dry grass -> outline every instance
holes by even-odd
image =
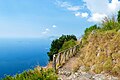
[[[88,43],[85,45],[84,46],[81,50],[80,53],[80,60],[82,61],[78,61],[80,62],[78,63],[91,68],[92,66],[92,71],[94,71],[96,73],[101,73],[102,71],[114,74],[120,75],[120,32],[117,32],[113,30],[108,30],[110,31],[102,32],[97,32],[94,34],[89,35],[88,39],[87,40]]]

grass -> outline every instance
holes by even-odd
[[[25,71],[24,72],[20,74],[16,74],[15,76],[9,76],[9,75],[2,79],[3,80],[57,80],[57,75],[55,74],[53,69],[52,68],[50,69],[46,69],[40,68],[39,66],[37,67],[33,70]]]
[[[107,18],[103,21],[103,23],[98,27],[100,28],[95,27],[97,28],[90,28],[86,30],[88,31],[84,33],[88,33],[83,36],[82,43],[82,48],[80,50],[80,57],[79,57],[81,61],[79,61],[79,64],[83,64],[80,66],[84,66],[88,68],[88,71],[91,71],[95,73],[99,73],[104,72],[115,75],[120,75],[120,31],[119,33],[120,27],[120,23],[119,23],[115,20],[112,18],[113,19]],[[94,34],[93,32],[94,30]]]

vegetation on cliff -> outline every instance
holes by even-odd
[[[57,75],[55,74],[53,69],[46,69],[40,68],[39,66],[37,67],[33,70],[25,71],[24,72],[20,74],[16,74],[16,75],[12,77],[13,76],[7,76],[3,79],[1,80],[57,80]]]
[[[85,30],[85,34],[82,39],[82,48],[80,49],[80,53],[79,66],[84,66],[88,72],[89,71],[96,73],[108,73],[114,75],[118,75],[116,76],[120,75],[120,25],[119,21],[120,17],[120,12],[119,10],[118,17],[116,20],[114,17],[108,18],[107,17],[103,20],[101,25],[97,26],[95,25],[90,27]]]
[[[75,35],[62,35],[61,37],[52,41],[50,51],[49,50],[48,55],[51,61],[53,59],[53,55],[58,53],[58,52],[63,50],[69,48],[75,44],[75,41],[77,41],[77,39]],[[70,45],[65,45],[68,44]],[[69,42],[68,43],[68,41],[69,41]]]
[[[94,25],[88,28],[86,28],[84,36],[82,38],[81,42],[80,53],[78,63],[76,67],[78,68],[80,67],[84,69],[84,71],[88,71],[96,73],[108,73],[113,75],[120,76],[120,10],[118,13],[117,19],[113,18],[115,17],[107,18],[107,17],[103,20],[101,25],[97,26],[98,25]],[[25,71],[24,72],[20,74],[16,74],[16,75],[12,77],[13,76],[5,76],[7,77],[2,80],[57,80],[57,75],[55,74],[53,69],[43,69],[39,67],[38,69],[38,67],[33,70]],[[54,54],[56,54],[61,51],[64,50],[65,50],[75,45],[76,45],[76,43],[75,41],[77,40],[76,36],[72,35],[62,35],[59,39],[53,40],[53,41],[51,45],[50,52],[48,52],[48,56],[50,57],[50,60],[52,60]]]

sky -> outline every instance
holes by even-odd
[[[79,37],[84,34],[84,30],[92,25],[100,23],[103,18],[107,16],[110,16],[114,14],[117,14],[118,10],[120,10],[120,1],[118,0],[75,0],[0,0],[0,38],[45,38],[53,36],[59,36],[63,34],[73,34]]]

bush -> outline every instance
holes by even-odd
[[[118,12],[117,20],[120,24],[120,9]]]
[[[102,22],[102,29],[101,27],[102,31],[112,30],[115,29],[119,30],[120,29],[120,25],[117,21],[114,16],[111,18],[105,17],[103,21]]]
[[[64,43],[60,50],[59,51],[59,52],[67,49],[76,45],[75,39],[74,41],[72,38],[72,40],[65,42]]]
[[[24,72],[20,74],[16,74],[16,75],[12,77],[13,76],[7,76],[3,79],[1,80],[57,80],[57,76],[54,72],[53,69],[51,69],[43,70],[41,67],[41,70],[36,70],[38,69],[33,70],[25,71]]]
[[[90,33],[94,30],[100,29],[101,28],[96,26],[98,25],[94,25],[92,26],[88,28],[87,27],[84,33],[84,35],[82,39],[82,43],[85,44],[87,43],[87,39]]]
[[[62,35],[60,38],[52,41],[50,51],[46,54],[48,54],[50,60],[52,61],[54,53],[55,54],[57,54],[62,47],[65,41],[66,42],[72,40],[78,41],[77,40],[76,36],[72,35]]]

